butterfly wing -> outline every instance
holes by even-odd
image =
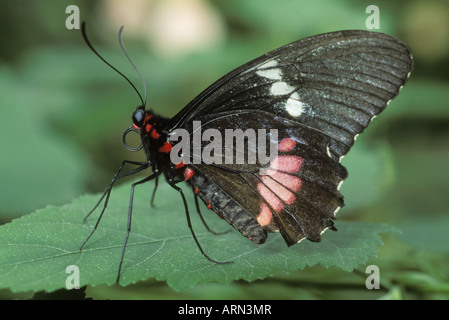
[[[253,60],[229,73],[206,89],[170,121],[169,128],[183,127],[192,120],[200,120],[205,115],[233,110],[262,110],[289,118],[293,121],[317,129],[330,137],[330,151],[334,159],[338,160],[348,152],[354,142],[354,138],[366,128],[374,116],[378,115],[397,94],[406,81],[412,69],[412,56],[407,46],[395,38],[385,34],[358,30],[349,30],[328,33],[310,37],[291,43]]]
[[[223,149],[213,150],[222,157],[212,165],[204,163],[191,166],[196,173],[189,182],[194,188],[198,188],[200,196],[209,207],[246,236],[255,242],[259,241],[260,228],[270,231],[280,231],[287,243],[291,245],[305,238],[318,242],[322,231],[327,228],[332,228],[336,211],[343,206],[343,198],[338,189],[339,184],[348,176],[346,170],[342,165],[331,158],[328,152],[329,138],[318,131],[264,111],[253,111],[249,117],[246,113],[230,111],[208,120],[202,129],[228,127],[237,122],[245,128],[257,128],[267,131],[267,137],[260,137],[265,145],[264,150],[268,150],[273,138],[268,129],[277,128],[277,157],[267,164],[262,164],[258,161],[251,163],[237,164],[235,160],[238,152],[249,152],[250,148],[257,149],[260,142],[249,144],[239,150],[239,146],[223,143]],[[233,161],[226,162],[225,150],[229,148],[233,149]],[[206,150],[207,142],[202,141],[202,150]],[[236,206],[241,209],[228,210]],[[251,233],[248,229],[251,224]],[[243,218],[245,223],[240,222]],[[208,182],[204,183],[205,178]]]
[[[347,174],[346,170],[339,162],[352,146],[355,139],[398,93],[411,72],[412,60],[409,49],[398,40],[385,34],[362,31],[340,31],[315,36],[294,42],[264,55],[232,71],[205,90],[170,121],[168,129],[185,128],[191,132],[193,121],[201,121],[202,130],[217,128],[223,135],[225,129],[269,129],[274,128],[278,130],[278,157],[268,165],[230,162],[218,164],[197,163],[189,165],[197,175],[189,183],[198,188],[200,196],[206,204],[243,234],[259,243],[265,241],[261,230],[280,231],[289,246],[305,238],[318,242],[324,229],[332,228],[336,211],[343,206],[343,198],[338,189]],[[206,141],[195,147],[203,150],[208,146]],[[224,149],[237,149],[236,145],[227,145]]]

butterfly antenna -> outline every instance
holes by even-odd
[[[89,47],[94,53],[96,55],[107,65],[116,72],[124,78],[132,87],[138,95],[140,100],[143,107],[145,107],[145,103],[141,95],[137,89],[134,85],[127,77],[108,62],[96,51],[90,42],[87,37],[85,23],[83,20],[81,28],[82,35],[86,43]],[[121,31],[124,27],[122,26],[119,32],[119,41],[121,46],[122,46],[120,37],[121,35]],[[125,54],[127,57],[130,62],[130,59],[126,53],[125,51]],[[146,100],[146,87],[145,89],[145,102]],[[136,69],[132,63],[131,63],[135,69]],[[139,72],[140,77],[141,76],[142,79],[142,77]],[[123,47],[122,48],[124,51]]]
[[[123,44],[122,38],[122,34],[124,27],[123,25],[122,25],[119,30],[118,36],[118,40],[121,48],[126,57],[131,65],[137,73],[142,81],[144,89],[144,103],[142,104],[145,109],[147,98],[147,89],[145,80],[142,75],[132,61],[126,51]]]

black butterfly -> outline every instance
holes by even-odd
[[[335,230],[333,221],[336,213],[344,204],[339,188],[347,175],[346,168],[339,163],[353,145],[356,138],[399,92],[411,73],[412,59],[410,51],[405,44],[386,34],[356,30],[348,30],[317,35],[288,44],[251,61],[232,71],[211,85],[171,119],[161,117],[146,109],[144,99],[132,116],[133,125],[124,132],[124,145],[133,152],[144,148],[147,160],[140,162],[124,160],[96,207],[105,199],[104,206],[93,231],[83,244],[82,248],[96,229],[107,205],[113,184],[118,179],[151,168],[153,173],[144,179],[132,184],[128,220],[128,227],[119,268],[118,282],[131,225],[133,193],[135,186],[151,180],[157,181],[161,174],[171,187],[178,191],[184,203],[188,226],[200,250],[207,259],[216,263],[230,263],[213,260],[204,253],[193,231],[185,195],[177,183],[184,182],[191,186],[199,214],[198,197],[212,210],[247,238],[258,244],[264,243],[269,232],[279,231],[289,247],[305,238],[320,242],[321,234],[328,228]],[[277,129],[278,156],[270,164],[263,166],[258,162],[238,164],[174,163],[169,158],[174,145],[169,138],[180,127],[193,134],[193,121],[201,121],[201,130],[213,128],[222,132],[226,129]],[[142,144],[139,148],[131,148],[126,144],[125,135],[132,131],[139,132]],[[125,164],[136,165],[134,169],[122,175],[121,172]],[[193,147],[203,150],[207,145],[207,141]],[[83,34],[88,45],[96,52],[87,40],[83,23]],[[267,170],[262,175],[261,166]],[[223,147],[235,149],[235,145]]]

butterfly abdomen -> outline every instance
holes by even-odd
[[[189,184],[193,187],[194,193],[198,195],[210,210],[214,211],[217,215],[231,225],[244,236],[255,243],[260,244],[264,243],[267,237],[267,231],[240,205],[214,183],[207,178],[207,177],[196,171],[187,182]]]

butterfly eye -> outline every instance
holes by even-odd
[[[145,112],[143,109],[137,109],[133,114],[132,118],[134,127],[138,128],[139,129],[141,128],[144,122],[144,118]]]

